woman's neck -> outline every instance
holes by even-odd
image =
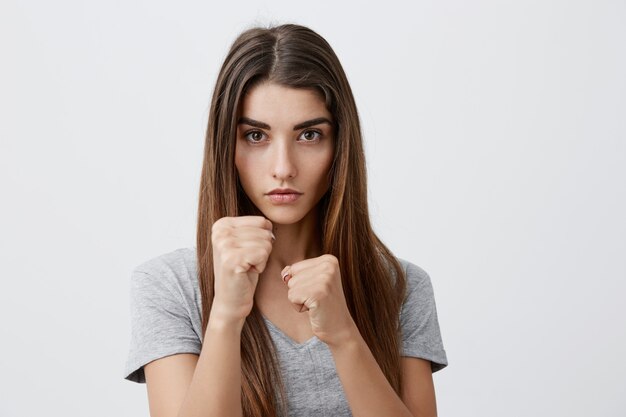
[[[318,225],[317,214],[313,209],[298,223],[287,225],[274,223],[274,232],[276,239],[264,270],[260,275],[255,294],[255,302],[261,313],[276,324],[289,328],[288,322],[300,319],[309,320],[306,316],[296,314],[287,297],[288,288],[281,279],[280,273],[284,267],[306,259],[322,256],[322,245],[320,231]],[[309,328],[310,324],[305,324],[304,328]]]
[[[318,225],[318,214],[316,209],[309,212],[300,222],[288,225],[274,224],[273,232],[276,238],[265,269],[273,270],[277,269],[282,270],[286,265],[290,265],[299,261],[319,256],[321,255],[322,247],[320,232]]]

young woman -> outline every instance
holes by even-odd
[[[365,163],[357,109],[345,73],[329,44],[315,32],[302,26],[289,24],[271,28],[253,28],[242,33],[233,44],[218,75],[210,110],[201,180],[196,248],[179,249],[144,262],[133,271],[131,291],[131,345],[124,378],[147,384],[151,416],[406,416],[432,416],[437,415],[432,373],[448,365],[440,334],[432,285],[426,272],[412,263],[395,257],[373,232],[368,214]]]

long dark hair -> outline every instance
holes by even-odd
[[[242,96],[258,82],[267,81],[293,88],[315,89],[324,96],[326,106],[336,123],[334,159],[329,174],[332,185],[320,201],[320,227],[324,252],[336,256],[339,262],[347,306],[361,334],[390,384],[400,396],[402,388],[400,350],[399,315],[406,288],[406,279],[402,268],[391,252],[374,233],[370,223],[367,201],[366,169],[359,118],[351,89],[341,64],[327,41],[309,28],[293,24],[286,24],[275,27],[248,29],[239,35],[232,45],[219,72],[210,108],[200,186],[197,231],[197,253],[199,280],[202,298],[203,334],[206,330],[214,295],[214,280],[212,250],[210,233],[212,224],[221,217],[260,214],[240,187],[234,161],[237,120],[241,114]],[[244,325],[241,339],[242,373],[242,407],[246,417],[276,416],[284,413],[285,397],[275,350],[262,316],[255,304]]]

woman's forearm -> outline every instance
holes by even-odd
[[[343,342],[329,346],[334,358],[338,376],[342,384],[345,395],[354,417],[377,417],[382,416],[413,417],[410,411],[392,388],[378,364],[366,343],[355,326],[351,336]]]
[[[210,318],[207,327],[202,348],[191,383],[180,411],[178,417],[242,417],[243,413],[241,402],[241,357],[240,344],[243,321],[234,323]]]

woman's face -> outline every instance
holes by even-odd
[[[314,90],[290,88],[267,82],[253,87],[243,99],[242,116],[238,122],[235,156],[235,163],[242,186],[247,195],[259,210],[271,221],[278,224],[292,224],[300,221],[314,208],[329,187],[327,175],[333,159],[333,120],[321,97]]]

